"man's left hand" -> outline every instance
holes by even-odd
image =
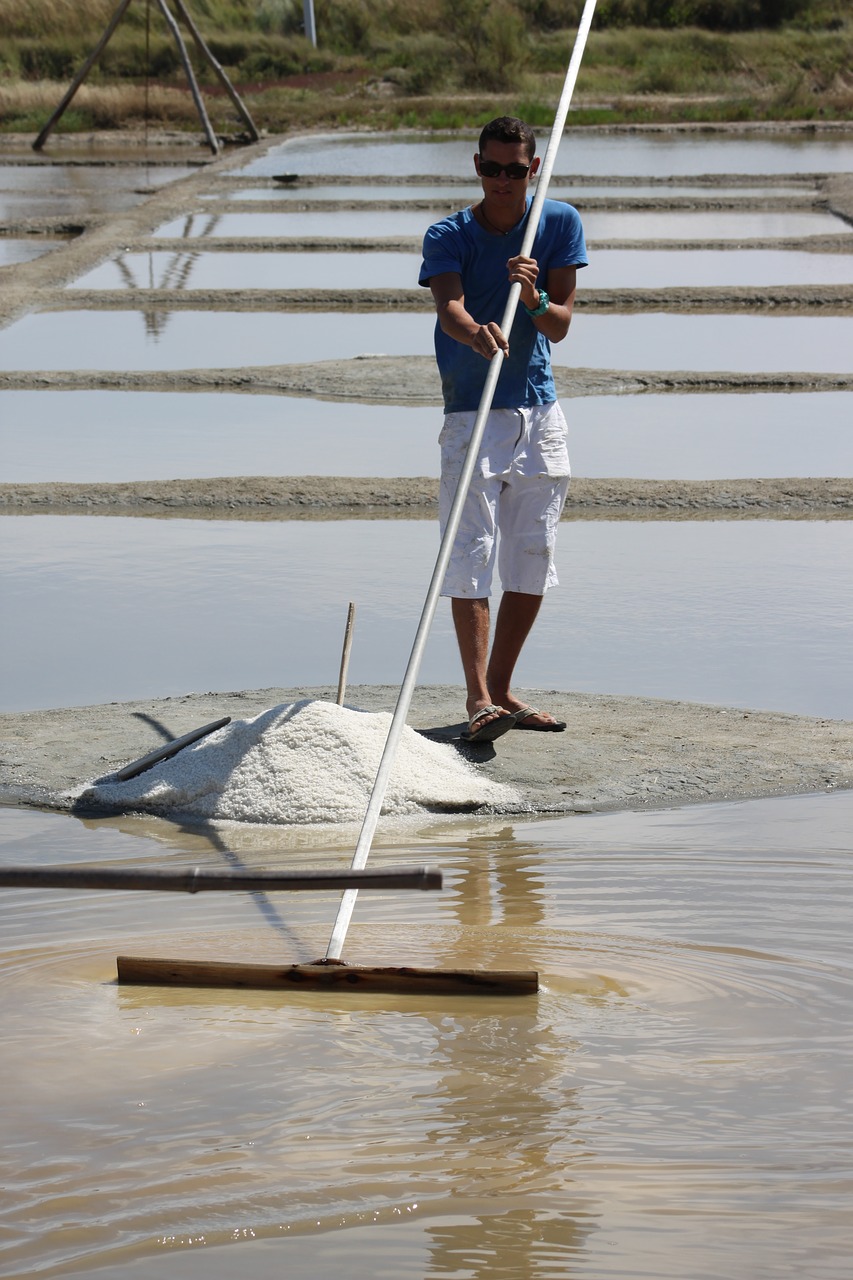
[[[537,280],[539,273],[538,264],[535,259],[519,255],[508,260],[507,264],[509,283],[519,282],[521,286],[521,302],[530,309],[534,309],[539,303],[539,292],[537,286]]]

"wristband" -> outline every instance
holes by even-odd
[[[548,310],[550,303],[549,294],[542,289],[539,289],[539,302],[537,307],[531,309],[525,306],[525,310],[530,317],[536,317],[543,314]]]

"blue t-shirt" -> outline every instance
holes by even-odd
[[[506,236],[491,235],[478,225],[471,206],[432,225],[425,234],[419,284],[427,286],[432,276],[454,271],[461,276],[467,312],[481,324],[502,320],[510,289],[505,263],[520,252],[527,216]],[[522,305],[518,306],[509,337],[510,355],[502,364],[493,402],[495,408],[527,407],[557,400],[551,368],[549,341],[538,331]],[[572,205],[545,199],[531,254],[540,267],[539,281],[544,288],[550,268],[588,265],[581,219]],[[445,335],[437,321],[435,331],[435,352],[441,378],[446,413],[478,408],[490,363],[469,347]],[[527,214],[533,197],[527,197]]]

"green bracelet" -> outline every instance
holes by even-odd
[[[543,314],[548,310],[550,303],[550,299],[548,293],[540,288],[539,293],[539,302],[537,307],[532,309],[525,306],[525,310],[530,317],[535,317]]]

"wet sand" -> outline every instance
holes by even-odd
[[[73,483],[55,482],[0,484],[0,514],[75,514],[224,519],[437,519],[439,481],[430,477],[259,476],[106,483]],[[853,514],[853,480],[828,477],[725,480],[573,479],[563,519],[849,519]]]
[[[491,746],[457,747],[492,779],[516,788],[523,796],[523,811],[577,813],[655,807],[853,788],[853,722],[651,699],[523,689],[517,695],[567,721],[568,730],[558,734],[515,730]],[[334,702],[337,690],[328,686],[197,694],[154,700],[0,715],[0,803],[72,809],[71,792],[187,732],[227,715],[244,720],[279,704],[312,697]],[[463,694],[453,686],[424,686],[416,689],[407,723],[440,739],[454,741],[462,727]],[[347,691],[346,704],[367,711],[393,711],[398,690],[389,686],[353,686]]]

